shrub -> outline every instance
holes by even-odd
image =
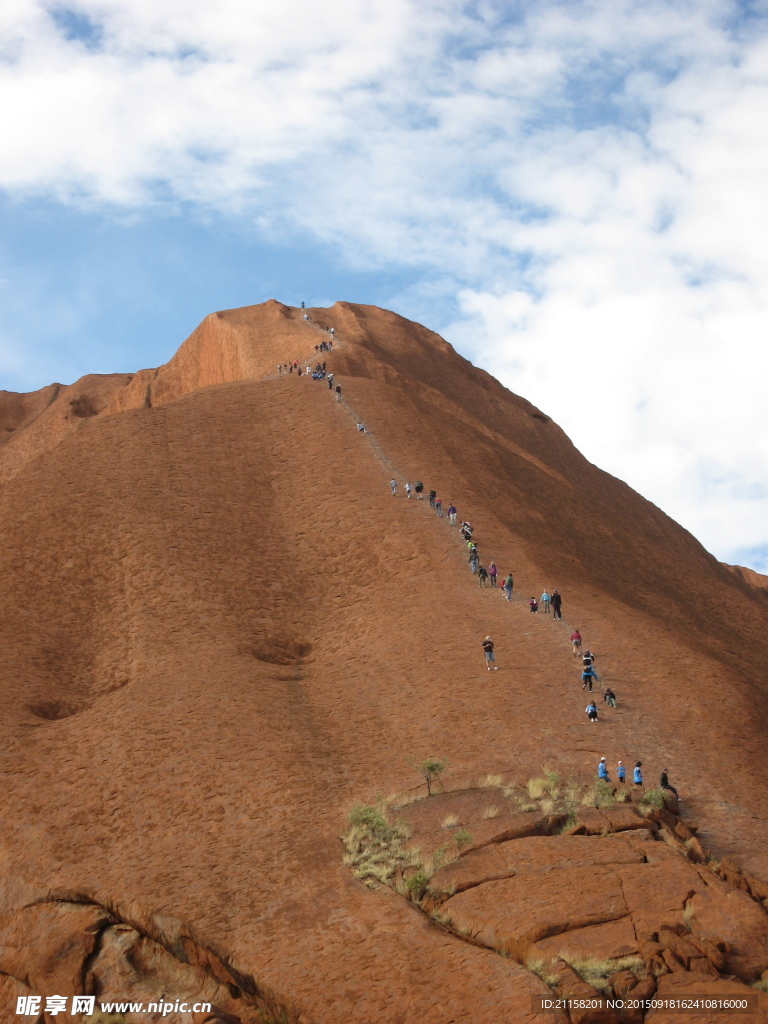
[[[640,806],[644,805],[649,809],[653,808],[658,809],[662,809],[665,807],[664,798],[664,791],[660,788],[650,790],[644,794]]]
[[[610,783],[603,779],[597,779],[593,784],[585,793],[581,801],[583,805],[599,808],[604,807],[611,807],[615,802],[613,789]]]
[[[472,834],[465,828],[461,829],[455,833],[454,837],[457,847],[462,848],[460,847],[471,845],[472,841]]]
[[[428,757],[419,762],[411,762],[416,769],[424,778],[426,782],[428,791],[428,796],[431,796],[431,787],[449,767],[448,761],[432,757]]]
[[[406,880],[405,885],[407,891],[415,900],[419,900],[423,896],[429,881],[429,875],[422,871],[417,871]]]
[[[344,863],[353,870],[354,874],[368,885],[389,884],[395,871],[411,865],[418,860],[418,851],[404,849],[403,841],[409,837],[409,828],[401,819],[391,823],[386,819],[382,805],[357,805],[349,812],[349,827],[342,839],[345,849]]]
[[[441,823],[441,828],[446,829],[456,827],[459,823],[459,819],[457,814],[453,813],[450,813],[444,817]]]

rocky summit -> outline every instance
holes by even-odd
[[[0,396],[1,644],[0,1019],[251,1024],[536,1024],[768,1020],[768,803],[764,759],[768,704],[768,580],[722,564],[658,508],[583,458],[551,418],[462,358],[440,336],[389,311],[347,303],[305,311],[273,302],[209,315],[165,366]],[[78,995],[96,997],[91,1017],[72,1007]],[[594,654],[595,679],[581,682],[585,651]],[[700,1000],[683,1018],[668,1007],[683,998]],[[584,415],[599,415],[599,396],[590,396]],[[561,597],[561,617],[540,596]],[[752,1016],[732,1008],[748,998]]]

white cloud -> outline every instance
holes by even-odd
[[[86,0],[51,8],[33,0],[8,0],[0,11],[0,187],[16,195],[43,192],[71,202],[139,207],[182,200],[252,218],[261,232],[296,231],[338,244],[344,258],[359,265],[409,264],[425,275],[420,294],[457,302],[457,316],[446,332],[519,391],[556,416],[590,458],[626,479],[694,531],[716,554],[763,549],[768,542],[768,427],[764,421],[768,276],[766,247],[768,144],[763,113],[768,102],[768,39],[764,25],[727,0],[611,0],[471,4],[456,0],[332,0],[321,6],[302,0],[221,0],[214,6],[201,0]]]

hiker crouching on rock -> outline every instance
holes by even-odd
[[[670,785],[668,778],[668,770],[664,769],[661,774],[660,779],[660,788],[671,791],[678,798],[678,792],[674,787]]]
[[[594,701],[591,701],[584,710],[588,718],[592,722],[598,722],[598,710],[596,705]]]

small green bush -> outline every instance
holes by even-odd
[[[663,789],[659,788],[657,789],[652,789],[645,793],[641,802],[650,807],[658,809],[663,809],[665,806]]]
[[[406,880],[405,886],[407,891],[414,899],[419,900],[423,895],[429,882],[429,877],[424,871],[417,871]]]
[[[467,829],[463,828],[454,833],[454,837],[457,847],[462,848],[462,847],[471,845],[473,838],[470,832]]]

